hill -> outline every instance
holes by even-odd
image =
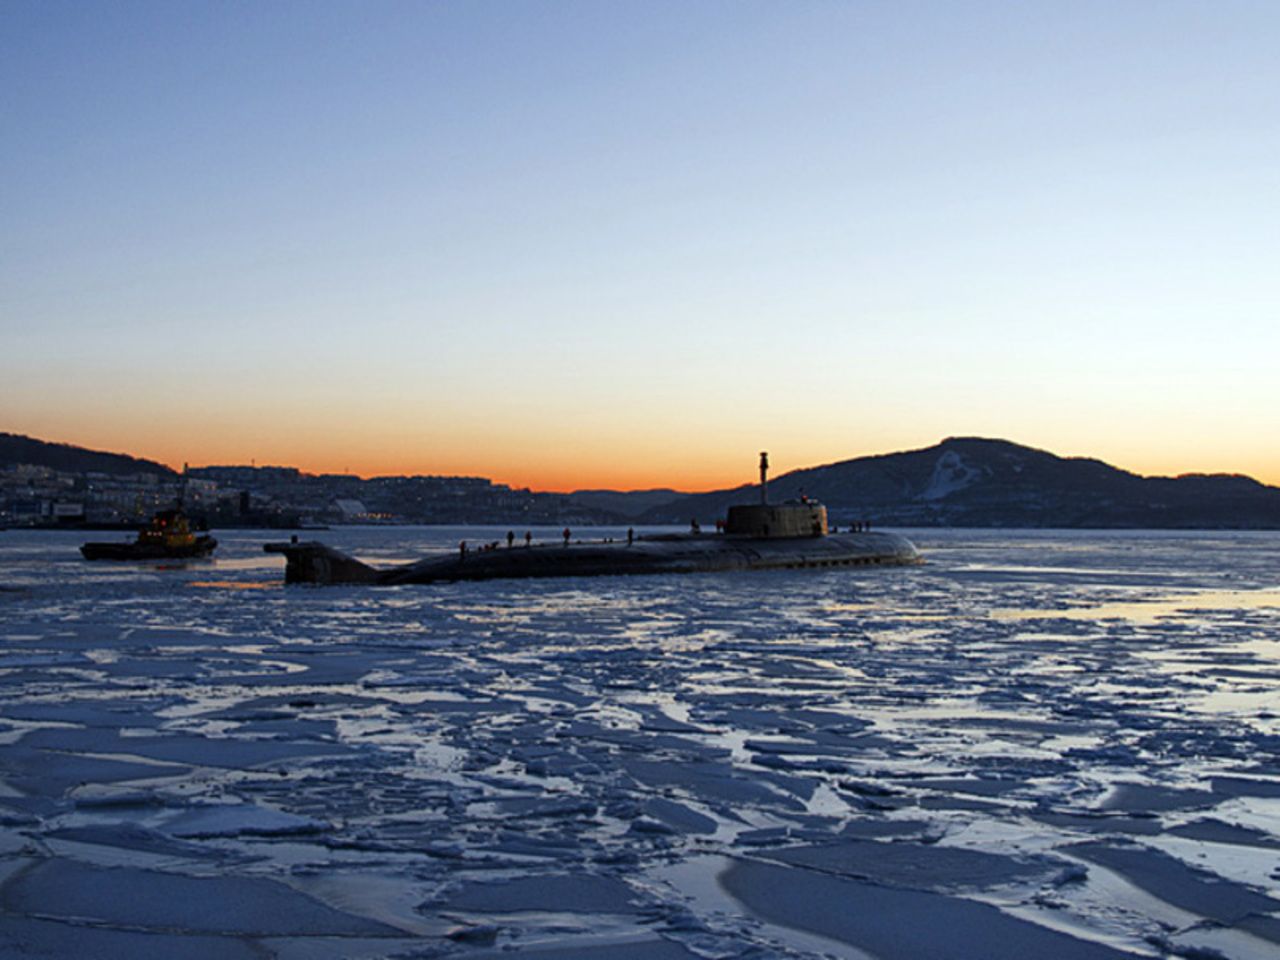
[[[925,449],[856,459],[793,471],[770,481],[770,500],[781,500],[806,495],[825,503],[833,522],[846,523],[863,518],[879,524],[921,526],[1141,528],[1280,528],[1280,490],[1238,475],[1190,475],[1176,478],[1142,477],[1093,459],[1060,457],[1047,452],[996,439],[952,438]],[[757,485],[684,497],[645,512],[643,521],[686,523],[695,516],[703,525],[723,516],[729,504],[758,499]]]
[[[145,473],[174,476],[176,472],[163,464],[122,454],[95,451],[71,445],[47,442],[21,435],[0,432],[0,466],[27,464],[45,467],[63,472],[80,473],[94,472],[115,475]]]
[[[824,502],[834,525],[867,519],[877,525],[1064,528],[1201,528],[1280,529],[1280,490],[1239,475],[1188,475],[1175,478],[1143,477],[1089,458],[1067,458],[1000,439],[952,438],[925,449],[854,459],[794,471],[770,480],[770,500],[779,501],[806,495]],[[691,496],[666,489],[628,492],[585,490],[566,495],[528,494],[546,500],[546,522],[687,523],[694,517],[705,527],[724,517],[730,504],[758,500],[759,486],[750,485]],[[102,452],[0,432],[0,467],[29,463],[71,473],[152,474],[174,478],[175,472],[163,464],[122,454]],[[446,497],[448,508],[431,522],[469,522],[509,515],[511,491],[481,482],[473,504],[464,512],[455,492]],[[344,494],[381,504],[373,487],[394,477],[368,482],[352,479],[352,491],[321,478],[306,478],[319,485],[312,500],[327,501]],[[264,490],[258,490],[296,508],[298,489]],[[388,512],[420,517],[397,501],[385,506]],[[520,521],[531,516],[521,507]],[[448,478],[436,478],[448,488]]]
[[[655,508],[662,506],[689,495],[672,489],[648,490],[624,492],[608,490],[578,490],[568,495],[569,500],[575,505],[608,512],[624,520],[632,520]]]

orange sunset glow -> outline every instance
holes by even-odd
[[[754,483],[757,449],[770,448],[775,474],[844,460],[930,446],[950,434],[885,429],[837,443],[817,429],[804,432],[783,430],[776,422],[756,435],[745,431],[717,436],[713,429],[628,434],[625,444],[604,434],[583,435],[550,428],[528,437],[513,431],[388,431],[385,426],[361,431],[359,424],[351,423],[314,430],[298,430],[285,437],[250,427],[227,437],[203,433],[200,443],[174,443],[174,431],[164,424],[134,429],[106,428],[96,433],[60,429],[58,424],[37,424],[28,432],[47,439],[144,457],[173,467],[242,464],[294,466],[307,473],[349,473],[364,477],[398,475],[450,475],[483,477],[518,488],[548,491],[591,489],[635,490],[669,488],[695,493]],[[1173,476],[1188,473],[1242,473],[1266,483],[1280,484],[1280,456],[1225,437],[1203,444],[1194,458],[1185,457],[1176,445],[1139,451],[1122,438],[1071,435],[1030,443],[1017,429],[1005,433],[974,431],[973,435],[999,436],[1062,455],[1091,457],[1140,475]]]
[[[1202,51],[1181,34],[1125,20],[1145,60],[1081,42],[1066,59],[1033,57],[1005,31],[971,31],[960,13],[937,13],[907,44],[888,12],[853,6],[788,14],[792,45],[769,42],[762,22],[738,35],[714,17],[654,62],[617,32],[557,59],[497,45],[473,64],[433,32],[375,32],[347,51],[356,64],[315,56],[289,25],[207,48],[185,32],[172,49],[121,34],[160,59],[132,59],[96,43],[91,61],[14,50],[7,61],[26,93],[7,122],[26,134],[3,139],[10,174],[1,263],[0,429],[157,459],[169,464],[279,463],[314,472],[464,474],[540,490],[726,487],[752,481],[755,451],[773,450],[778,470],[928,446],[950,435],[996,436],[1063,455],[1096,457],[1136,473],[1239,472],[1280,484],[1280,394],[1273,368],[1280,346],[1275,226],[1259,212],[1280,207],[1272,68],[1243,51],[1194,83]],[[1075,37],[1049,13],[1032,36]],[[913,53],[885,57],[878,30]],[[617,16],[643,35],[650,25],[637,10]],[[261,45],[241,63],[237,44]]]

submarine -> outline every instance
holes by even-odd
[[[767,500],[767,451],[760,458],[760,503],[732,505],[722,526],[715,533],[702,533],[696,527],[689,533],[648,535],[616,541],[570,542],[567,530],[564,544],[525,544],[438,555],[395,567],[375,568],[317,541],[266,543],[263,550],[286,557],[286,584],[351,584],[394,585],[518,578],[681,573],[920,564],[924,561],[914,544],[902,535],[864,529],[842,534],[829,531],[826,507],[810,499],[773,504]]]

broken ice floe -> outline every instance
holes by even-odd
[[[25,586],[5,599],[5,648],[0,658],[0,954],[303,958],[420,956],[803,957],[1048,956],[1078,958],[1167,954],[1257,960],[1275,955],[1280,899],[1280,719],[1276,536],[1035,534],[926,532],[931,564],[907,571],[475,584],[384,591],[234,590],[195,585],[272,577],[249,535],[228,536],[226,569],[96,573],[68,563],[51,577],[0,543],[0,579]],[[459,531],[340,531],[384,555],[417,553],[417,539]]]

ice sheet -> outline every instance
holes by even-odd
[[[1280,869],[1266,867],[1280,843],[1280,534],[917,532],[930,563],[920,568],[441,585],[433,588],[279,589],[279,561],[260,554],[261,537],[220,530],[220,560],[189,567],[102,567],[76,561],[74,535],[0,532],[0,614],[0,956],[354,958],[456,956],[806,958],[1193,955],[1269,960],[1280,942]],[[328,539],[358,555],[398,559],[506,530],[336,529]],[[721,886],[699,864],[726,863]]]

